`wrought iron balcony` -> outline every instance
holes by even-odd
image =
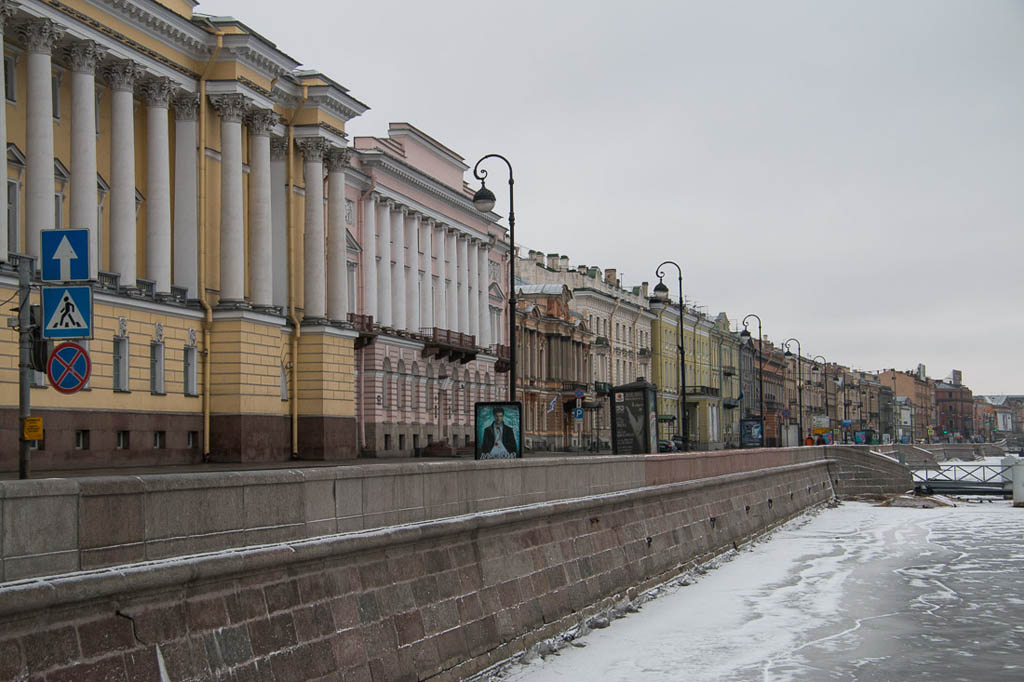
[[[354,343],[357,350],[370,344],[379,333],[379,327],[374,323],[374,319],[372,315],[365,315],[354,313],[349,313],[346,320],[351,324],[353,328],[359,335]]]
[[[734,376],[737,374],[737,370],[735,366],[730,364],[722,364],[722,370],[723,374],[727,376]]]
[[[707,386],[687,386],[686,391],[687,395],[711,397],[717,397],[721,394],[719,388]]]
[[[422,355],[426,357],[448,358],[453,361],[458,361],[464,364],[474,359],[478,353],[475,336],[444,329],[434,328],[421,328],[420,333],[425,344]]]
[[[595,392],[599,395],[606,395],[610,394],[611,390],[611,384],[607,382],[595,382]]]
[[[732,409],[736,408],[740,406],[740,400],[737,398],[723,398],[722,404],[724,408],[728,409]]]
[[[651,357],[651,348],[640,348],[638,353],[639,357],[643,358],[647,358]]]
[[[584,383],[572,382],[562,382],[562,392],[575,393],[575,391],[580,390],[587,391],[588,385]]]
[[[609,347],[609,341],[607,337],[601,336],[597,336],[594,341],[592,345],[596,346]]]

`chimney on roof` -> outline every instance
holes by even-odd
[[[645,281],[641,285],[641,290],[642,296],[645,300],[649,298],[649,283]]]
[[[618,286],[617,281],[617,270],[613,268],[609,268],[605,270],[605,283],[614,286]]]
[[[547,255],[547,264],[548,268],[555,271],[559,271],[559,255],[556,253],[552,253]]]
[[[569,270],[570,264],[568,256],[562,255],[559,260],[560,262],[560,266],[562,270]]]
[[[577,272],[585,277],[588,273],[588,269],[586,265],[579,265],[577,268]]]
[[[533,258],[536,264],[540,265],[544,265],[545,261],[544,260],[544,256],[543,252],[537,251],[533,253]]]

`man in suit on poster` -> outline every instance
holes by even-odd
[[[493,411],[494,422],[484,430],[481,451],[481,456],[485,458],[513,458],[518,455],[518,451],[515,433],[512,428],[505,424],[504,417],[504,409],[496,406]]]

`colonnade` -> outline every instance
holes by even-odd
[[[496,342],[491,329],[488,302],[488,242],[424,214],[378,193],[372,193],[364,199],[362,247],[363,308],[381,327],[413,333],[425,332],[433,328],[445,329],[476,337],[476,344],[485,348]]]
[[[577,383],[587,383],[591,381],[588,357],[588,346],[583,343],[564,336],[553,336],[531,329],[522,329],[518,337],[518,355],[522,365],[521,378],[526,380],[533,379],[539,381],[559,381]]]

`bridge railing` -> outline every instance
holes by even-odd
[[[945,464],[911,469],[913,479],[915,483],[924,483],[940,481],[947,482],[962,482],[1000,484],[1012,480],[1012,466],[997,464],[980,464],[959,463],[955,464]]]

